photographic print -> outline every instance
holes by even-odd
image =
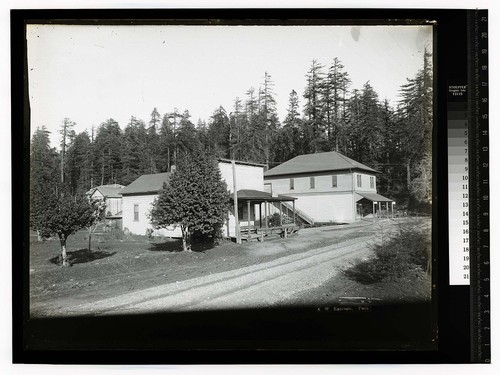
[[[28,84],[30,116],[29,247],[29,316],[43,325],[44,319],[101,318],[147,314],[218,314],[218,322],[238,320],[230,311],[274,311],[303,308],[336,324],[361,320],[366,333],[348,334],[349,340],[335,343],[336,348],[433,349],[436,340],[432,316],[432,143],[434,106],[433,22],[326,24],[246,25],[211,21],[200,24],[129,25],[121,24],[63,24],[35,23],[26,25]],[[424,313],[376,330],[381,315],[388,322],[394,312],[416,305]],[[394,341],[378,343],[401,329],[405,332]]]

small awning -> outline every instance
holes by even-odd
[[[394,202],[394,200],[389,198],[387,198],[379,194],[375,193],[356,192],[356,194],[360,195],[361,197],[359,200],[364,198],[369,200],[373,202]]]
[[[256,190],[244,189],[237,191],[237,197],[238,201],[268,202],[291,201],[297,200],[297,198],[289,196],[282,195],[274,196],[270,193]],[[231,199],[233,199],[233,195],[231,195]]]

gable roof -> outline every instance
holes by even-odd
[[[141,176],[124,188],[121,192],[122,195],[133,194],[155,194],[159,192],[163,187],[163,183],[169,181],[171,174],[169,171],[164,173],[150,174]]]
[[[90,195],[92,195],[98,190],[104,197],[109,198],[121,198],[121,192],[125,187],[125,186],[117,184],[114,184],[110,185],[104,185],[98,186],[92,189]]]
[[[359,169],[375,173],[379,173],[379,172],[365,165],[334,151],[320,153],[300,155],[283,163],[276,167],[271,169],[264,173],[264,177],[268,177],[275,176],[293,174],[302,174],[312,172],[319,172],[343,170],[355,169]]]

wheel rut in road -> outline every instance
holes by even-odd
[[[250,308],[278,305],[295,294],[318,286],[336,274],[340,267],[360,257],[366,256],[371,253],[367,245],[374,236],[366,236],[311,250],[300,253],[284,256],[275,260],[230,271],[202,276],[196,278],[140,290],[101,300],[67,307],[58,313],[83,315],[87,314],[116,314],[167,311],[171,312],[178,311],[210,309]]]

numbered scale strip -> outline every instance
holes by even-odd
[[[449,257],[450,285],[470,285],[469,203],[469,130],[467,92],[467,84],[449,84],[448,89],[448,144],[448,184],[449,218]]]
[[[490,362],[491,357],[490,310],[490,265],[489,246],[490,242],[489,229],[489,165],[488,124],[488,19],[486,10],[479,10],[471,13],[469,20],[469,55],[472,59],[469,68],[469,80],[470,130],[469,135],[470,157],[470,173],[469,184],[471,188],[469,196],[470,240],[470,257],[471,335],[471,358],[473,362]]]

